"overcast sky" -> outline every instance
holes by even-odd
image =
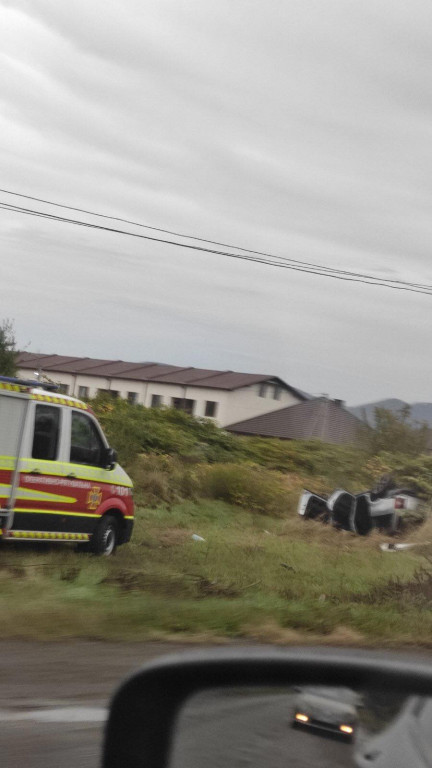
[[[426,0],[133,0],[0,0],[0,187],[189,234],[316,263],[398,279],[432,284],[432,2]],[[274,374],[313,394],[327,393],[355,404],[384,397],[432,401],[431,297],[343,282],[0,211],[0,318],[13,318],[19,347],[34,351]],[[52,210],[36,202],[30,208]],[[2,193],[0,201],[15,202]]]

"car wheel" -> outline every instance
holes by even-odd
[[[367,499],[365,496],[359,496],[356,500],[353,512],[352,513],[350,521],[350,527],[353,532],[364,536],[370,533],[372,526],[372,520]]]
[[[345,530],[350,530],[350,519],[354,502],[354,497],[350,493],[343,491],[337,491],[328,499],[328,504],[330,511],[330,521],[333,526]]]
[[[119,533],[117,521],[112,515],[105,515],[99,522],[93,535],[91,541],[91,548],[94,554],[98,555],[107,556],[112,555],[115,550],[118,543]]]

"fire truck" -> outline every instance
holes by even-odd
[[[27,541],[74,542],[98,555],[110,556],[118,546],[129,541],[132,533],[134,513],[131,479],[117,462],[116,451],[110,447],[102,430],[89,405],[77,399],[58,393],[55,385],[0,376],[0,521],[2,542]]]

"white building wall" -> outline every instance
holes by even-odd
[[[99,389],[117,391],[120,397],[127,399],[129,392],[137,393],[137,402],[149,408],[152,404],[152,395],[161,395],[161,406],[172,407],[172,398],[190,399],[195,401],[194,416],[205,417],[206,401],[216,402],[216,412],[213,420],[221,427],[295,404],[301,400],[282,388],[279,391],[279,399],[274,399],[274,385],[268,384],[266,388],[266,396],[260,396],[261,385],[256,384],[233,391],[220,390],[211,388],[155,382],[145,382],[88,375],[51,372],[47,370],[43,372],[55,382],[68,387],[67,394],[80,397],[79,387],[87,387],[90,399],[96,397]],[[19,369],[19,376],[23,378],[33,378],[33,372],[28,369]]]
[[[100,389],[120,392],[119,396],[127,400],[129,392],[138,393],[137,402],[149,408],[152,404],[152,395],[161,395],[161,406],[172,407],[172,398],[191,399],[195,401],[194,416],[205,417],[206,401],[216,402],[216,413],[213,420],[221,426],[228,424],[225,415],[229,398],[232,394],[223,390],[219,390],[201,387],[195,387],[156,382],[145,382],[88,375],[51,372],[45,369],[44,374],[56,383],[68,386],[67,394],[76,397],[80,397],[79,388],[85,386],[88,390],[88,398],[94,398]],[[23,378],[35,378],[33,372],[28,369],[20,369],[18,375]]]
[[[225,420],[224,425],[232,424],[247,419],[287,407],[301,402],[301,400],[290,392],[280,387],[278,400],[274,398],[274,386],[269,383],[266,387],[266,392],[265,396],[260,396],[261,387],[260,383],[230,392],[230,396],[224,416]]]

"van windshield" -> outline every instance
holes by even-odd
[[[20,398],[3,395],[0,395],[0,456],[17,456],[21,426],[25,411],[26,400]]]

